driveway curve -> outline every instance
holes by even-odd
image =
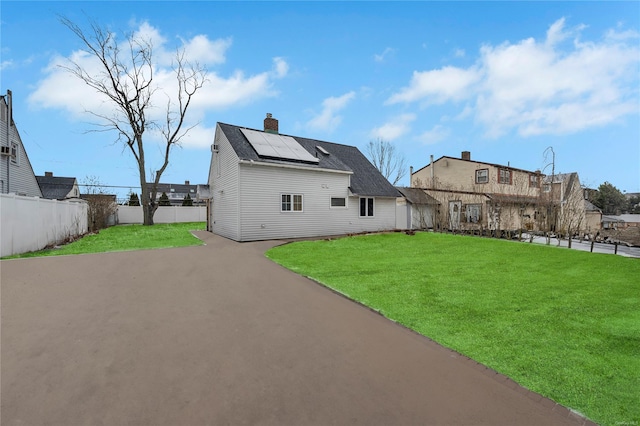
[[[259,424],[294,425],[575,425],[590,422],[551,401],[522,388],[505,377],[440,346],[315,283],[266,260],[263,252],[279,242],[236,243],[203,231],[196,233],[207,245],[196,247],[1,261],[1,421],[3,425],[231,425]]]

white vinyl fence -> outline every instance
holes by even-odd
[[[204,222],[207,220],[206,215],[206,206],[195,206],[191,207],[175,206],[160,206],[154,214],[154,223],[172,223],[195,222]],[[143,224],[143,212],[141,206],[128,206],[118,205],[118,224]]]
[[[48,200],[36,197],[28,197],[11,194],[0,194],[0,239],[1,243],[0,256],[6,256],[39,250],[51,245],[58,244],[86,233],[88,229],[88,207],[86,202],[81,200],[67,201]]]

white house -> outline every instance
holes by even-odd
[[[43,197],[34,173],[26,151],[21,140],[19,132],[13,119],[12,100],[12,93],[9,89],[6,95],[1,96],[0,104],[0,192],[5,194],[12,193],[33,197]]]
[[[217,122],[209,175],[209,183],[212,203],[208,220],[209,230],[219,235],[238,241],[328,236],[396,229],[396,199],[401,196],[356,147],[294,136],[278,134],[278,121],[267,114],[263,131]]]

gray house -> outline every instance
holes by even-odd
[[[37,181],[30,162],[16,126],[13,120],[12,105],[12,92],[7,90],[7,94],[1,97],[0,108],[0,192],[5,194],[10,193],[14,193],[19,195],[43,197]]]
[[[221,123],[217,123],[209,174],[209,181],[212,203],[209,213],[208,229],[216,234],[238,241],[327,236],[396,229],[396,199],[401,195],[378,171],[356,147],[294,136],[278,134],[278,121],[267,114],[262,131]]]
[[[62,177],[54,176],[52,172],[45,172],[45,176],[36,176],[36,178],[41,190],[43,198],[57,200],[62,200],[74,198],[80,198],[80,192],[77,180],[75,177]]]

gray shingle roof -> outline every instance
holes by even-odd
[[[399,193],[356,147],[290,135],[285,135],[293,138],[306,150],[319,160],[318,164],[291,160],[282,160],[260,157],[240,130],[243,127],[222,123],[218,123],[236,153],[241,160],[252,160],[258,162],[278,164],[292,164],[311,169],[323,169],[352,172],[350,189],[353,194],[365,196],[398,197]],[[327,151],[328,155],[321,152],[316,148],[318,145]]]
[[[441,203],[437,200],[424,192],[424,190],[418,188],[404,187],[395,187],[411,204],[422,205],[436,205]]]
[[[48,176],[35,176],[42,193],[43,198],[50,199],[60,200],[65,198],[73,188],[76,181],[76,177],[68,177]]]

